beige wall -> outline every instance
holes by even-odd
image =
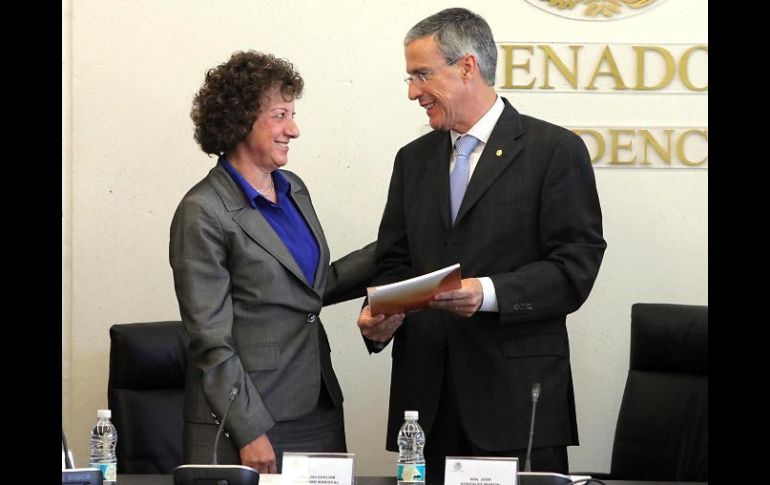
[[[70,16],[71,0],[63,0],[62,5],[62,206],[62,339],[62,422],[64,429],[69,429],[70,419],[70,382],[71,294],[71,195],[70,179],[71,167],[71,128],[70,116],[72,112],[71,105],[71,25]]]
[[[216,163],[201,153],[193,141],[188,109],[207,68],[225,61],[234,50],[258,49],[286,57],[298,66],[306,82],[306,93],[296,106],[302,136],[292,144],[289,168],[305,178],[335,258],[374,239],[385,200],[393,156],[398,148],[424,130],[424,111],[406,98],[402,38],[408,28],[427,15],[451,5],[445,1],[249,1],[63,0],[63,47],[63,81],[62,182],[63,192],[62,281],[63,419],[78,466],[87,461],[87,436],[98,408],[105,407],[110,324],[179,318],[167,256],[169,222],[180,197]],[[569,318],[581,446],[570,449],[572,469],[608,470],[615,419],[627,371],[630,305],[637,301],[707,304],[708,288],[707,170],[596,170],[609,249],[589,302]],[[602,23],[568,20],[540,11],[521,0],[465,2],[489,21],[499,42],[707,43],[708,6],[703,0],[671,0],[646,13],[628,19]],[[328,307],[322,315],[332,342],[334,363],[345,391],[348,445],[355,454],[357,475],[392,474],[394,455],[383,451],[390,364],[390,352],[368,357],[355,325],[359,301]],[[649,125],[707,126],[707,95],[605,95],[503,92],[521,112],[572,126]]]

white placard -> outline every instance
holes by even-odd
[[[259,475],[259,485],[284,485],[284,478],[282,474],[271,474],[263,473]]]
[[[353,485],[353,464],[354,454],[340,453],[299,453],[287,452],[283,454],[282,473],[284,485]]]
[[[510,457],[453,457],[447,456],[445,464],[445,476],[444,485],[517,485],[518,459]]]

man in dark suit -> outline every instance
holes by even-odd
[[[366,306],[357,320],[371,353],[379,351],[393,338],[387,449],[397,451],[396,437],[405,410],[417,409],[427,436],[425,451],[428,483],[443,483],[445,456],[517,456],[523,464],[527,445],[533,382],[542,384],[531,461],[533,470],[568,472],[566,446],[578,443],[566,321],[566,315],[578,309],[588,296],[598,272],[606,245],[602,235],[601,212],[589,155],[581,138],[563,128],[519,113],[494,91],[496,46],[487,22],[466,9],[451,8],[426,18],[411,29],[404,40],[409,96],[425,109],[433,131],[402,147],[396,156],[387,201],[378,234],[376,285],[404,279],[459,262],[463,272],[462,288],[437,295],[429,309],[407,315],[372,316]]]

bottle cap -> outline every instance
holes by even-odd
[[[99,409],[97,412],[97,417],[100,418],[111,418],[111,410],[109,409]]]
[[[404,413],[404,418],[407,420],[417,420],[419,417],[419,412],[415,410],[406,410]]]

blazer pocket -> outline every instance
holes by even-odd
[[[530,335],[520,336],[510,340],[504,340],[500,342],[501,350],[504,357],[509,358],[544,356],[568,356],[569,352],[567,336],[560,334],[543,334],[539,335]]]
[[[277,345],[273,344],[261,344],[257,345],[249,345],[240,347],[240,359],[246,371],[249,372],[271,370],[277,369],[279,360],[279,349]]]

